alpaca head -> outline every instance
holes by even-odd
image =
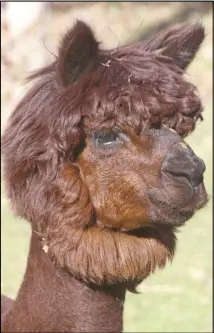
[[[64,36],[55,62],[34,75],[37,81],[12,114],[2,140],[5,178],[8,195],[16,213],[31,222],[33,231],[40,233],[48,246],[48,256],[58,265],[67,269],[77,278],[97,284],[126,282],[130,286],[144,278],[157,267],[164,267],[168,259],[172,258],[175,247],[174,228],[183,224],[200,208],[206,204],[207,196],[203,183],[204,164],[182,139],[194,130],[197,119],[201,119],[202,106],[194,85],[186,81],[184,77],[186,68],[193,59],[204,37],[204,31],[201,25],[183,25],[161,32],[148,41],[107,51],[101,49],[90,28],[79,20],[72,29]]]

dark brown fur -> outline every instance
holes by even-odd
[[[27,268],[24,280],[16,300],[3,325],[3,332],[57,332],[61,331],[84,332],[118,332],[122,330],[122,311],[126,289],[134,290],[137,284],[158,268],[163,268],[168,260],[172,259],[175,249],[175,227],[183,224],[194,212],[205,204],[207,199],[203,184],[195,196],[191,196],[184,184],[178,187],[173,183],[161,183],[160,170],[164,157],[175,143],[179,145],[184,137],[194,130],[196,121],[202,118],[202,105],[195,86],[184,79],[184,71],[194,57],[204,37],[204,31],[201,25],[184,25],[162,32],[149,41],[107,51],[101,50],[90,28],[82,22],[78,22],[63,39],[57,60],[31,77],[38,80],[13,112],[3,137],[2,146],[4,161],[4,172],[8,196],[16,213],[31,222],[32,236]],[[95,138],[99,133],[120,128],[124,142],[120,141],[109,148],[98,144]],[[149,195],[155,190],[165,201],[154,205]]]

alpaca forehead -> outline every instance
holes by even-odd
[[[148,114],[153,109],[155,109],[158,116],[160,116],[162,106],[158,99],[155,88],[150,91],[145,89],[145,92],[143,86],[137,85],[139,86],[132,86],[129,90],[124,87],[120,88],[116,91],[117,90],[109,90],[105,95],[101,97],[96,94],[91,104],[91,108],[86,110],[87,113],[83,116],[84,120],[85,126],[95,130],[97,128],[104,127],[108,128],[117,125],[126,126],[130,127],[134,129],[139,128],[140,125],[144,126],[149,123],[148,120]],[[82,108],[86,109],[85,107]]]
[[[110,128],[117,126],[123,127],[127,127],[134,130],[140,126],[141,122],[142,115],[138,114],[135,106],[133,102],[124,100],[123,97],[119,98],[113,101],[106,99],[102,104],[102,100],[100,103],[98,108],[93,111],[86,117],[84,118],[84,122],[85,128],[91,131],[97,131],[101,129]],[[121,107],[117,107],[120,102],[121,100]]]
[[[112,129],[118,126],[122,129],[125,129],[131,132],[140,132],[137,130],[141,123],[139,118],[134,116],[128,116],[130,117],[124,116],[115,116],[108,120],[105,117],[97,115],[97,117],[92,119],[90,117],[84,122],[85,132],[88,134],[92,134],[95,132],[97,132],[108,129]]]

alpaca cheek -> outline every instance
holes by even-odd
[[[62,169],[60,187],[61,192],[60,193],[60,198],[57,199],[61,204],[59,208],[60,210],[60,214],[67,220],[73,225],[81,226],[85,226],[91,223],[91,219],[93,214],[93,208],[90,199],[87,187],[85,185],[80,176],[80,172],[78,167],[72,164],[65,164]]]
[[[140,198],[136,198],[136,191],[131,188],[123,188],[124,192],[121,191],[120,185],[115,183],[115,190],[107,188],[102,191],[94,193],[95,194],[90,196],[95,210],[97,218],[99,223],[98,224],[113,228],[121,228],[129,230],[142,227],[148,224],[148,216],[149,204],[146,197],[143,194]]]
[[[148,220],[150,205],[147,198],[146,193],[147,182],[145,178],[144,171],[147,175],[152,172],[148,166],[146,170],[141,162],[139,166],[139,160],[132,152],[128,151],[129,160],[127,157],[127,150],[125,154],[121,154],[118,163],[114,163],[110,160],[108,165],[106,161],[96,161],[96,165],[90,160],[90,153],[87,148],[85,150],[78,159],[78,165],[81,171],[80,173],[84,183],[88,189],[91,201],[93,205],[99,225],[114,228],[131,230],[137,228],[148,225]]]

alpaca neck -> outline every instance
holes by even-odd
[[[95,332],[122,332],[123,305],[125,297],[125,287],[91,287],[75,279],[65,271],[59,268],[55,268],[43,250],[40,241],[36,235],[32,235],[28,260],[27,267],[24,279],[13,307],[7,316],[3,325],[2,332]]]

